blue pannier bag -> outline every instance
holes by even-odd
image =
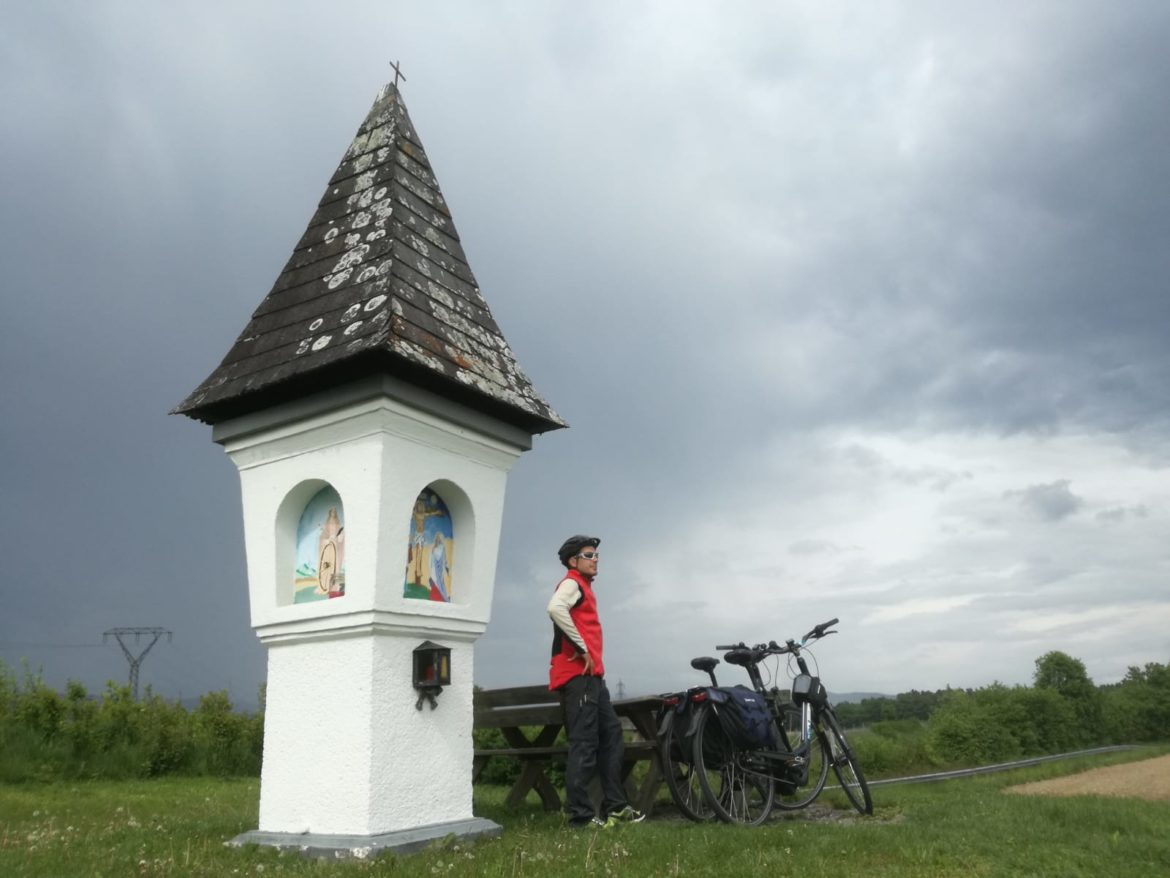
[[[756,749],[773,748],[777,746],[776,732],[772,716],[763,696],[751,688],[738,685],[733,687],[722,687],[712,692],[711,700],[716,703],[721,727],[732,743],[742,749]]]

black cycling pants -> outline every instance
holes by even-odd
[[[626,805],[627,801],[621,778],[623,755],[623,740],[621,724],[614,710],[603,678],[583,675],[574,678],[560,689],[568,744],[568,757],[566,769],[566,807],[570,823],[588,822],[595,814],[588,787],[595,774],[600,774],[602,797],[602,818]]]

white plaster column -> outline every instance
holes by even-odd
[[[269,651],[259,830],[240,839],[268,843],[296,835],[379,838],[384,834],[472,822],[473,645],[489,621],[507,472],[531,440],[523,432],[382,377],[377,394],[357,393],[339,405],[331,396],[217,425],[217,436],[241,473],[251,617],[256,632]],[[337,490],[344,508],[346,594],[334,599],[294,604],[293,575],[297,521],[309,498],[327,484]],[[454,532],[450,603],[403,597],[411,514],[419,492],[428,487],[440,494],[450,509]],[[426,639],[451,648],[451,682],[439,696],[437,708],[416,709],[418,694],[412,685],[412,651]]]

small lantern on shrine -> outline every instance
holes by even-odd
[[[436,696],[441,693],[443,686],[450,685],[450,649],[428,640],[416,647],[413,652],[413,685],[420,694],[415,708],[421,711],[424,700],[429,701],[432,710],[437,707]]]

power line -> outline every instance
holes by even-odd
[[[67,649],[105,648],[103,643],[80,643],[76,644],[60,643],[36,642],[6,641],[0,643],[0,648],[4,649],[11,648]]]

